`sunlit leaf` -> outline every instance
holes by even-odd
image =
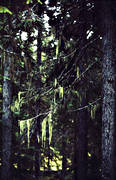
[[[91,155],[88,151],[88,156],[91,157]]]
[[[43,4],[41,0],[37,0],[39,4],[40,2],[41,6]]]
[[[29,4],[34,2],[31,0],[26,0],[28,1],[25,3]]]
[[[5,79],[3,80],[10,80],[10,78],[6,76],[2,77]]]
[[[69,103],[68,106],[71,107],[74,105],[71,103]]]

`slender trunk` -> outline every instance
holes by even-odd
[[[8,55],[5,54],[4,61],[4,69],[3,86],[3,107],[2,124],[2,164],[1,179],[4,180],[8,180],[12,179],[11,176],[11,155],[12,137],[12,114],[11,110],[12,96],[12,90],[11,75],[12,57],[10,53],[6,54]],[[12,50],[10,46],[8,49],[8,52],[9,50],[12,54]]]
[[[79,148],[78,157],[78,180],[85,180],[87,177],[87,128],[88,130],[87,125],[87,118],[88,114],[87,109],[84,109],[80,111],[79,116],[79,139],[78,144]],[[82,100],[81,106],[84,107],[87,103],[86,96],[85,98],[83,95]]]
[[[46,135],[47,143],[46,141],[47,154],[48,159],[47,166],[49,172],[50,170],[50,151],[49,138],[49,125],[47,121],[46,131]]]
[[[62,156],[63,154],[62,163],[62,174],[64,178],[66,174],[67,165],[66,152],[66,141],[64,135],[62,138]]]
[[[88,113],[87,109],[82,109],[79,113],[79,136],[78,145],[79,149],[78,154],[78,180],[85,180],[87,177],[87,134],[88,130],[87,125]],[[82,25],[81,26],[81,38],[82,38],[80,43],[80,47],[81,49],[85,46],[86,42],[86,4],[85,0],[81,0],[81,4],[82,12],[80,19]],[[83,107],[87,105],[86,88],[84,84],[86,81],[86,77],[83,77],[81,81],[81,89],[80,93],[81,97],[81,107]],[[87,57],[86,58],[86,53],[84,50],[83,55],[81,61],[79,64],[80,75],[81,74],[82,74],[85,68],[86,61]]]
[[[78,138],[78,133],[77,120],[79,118],[76,118],[75,122],[74,135],[74,158],[73,162],[74,174],[74,180],[77,180],[78,176],[77,171],[78,171],[77,166],[78,168],[77,161],[78,163],[78,158],[77,145],[78,140],[77,136]]]
[[[114,130],[115,110],[115,67],[113,63],[113,59],[112,50],[113,52],[112,45],[112,34],[113,36],[112,27],[112,17],[111,15],[109,1],[104,0],[102,6],[103,9],[101,10],[103,11],[102,15],[102,19],[103,39],[103,58],[102,69],[103,89],[103,93],[102,112],[102,179],[105,180],[110,180],[114,177],[112,177],[113,173],[113,161],[114,141]]]
[[[36,145],[35,160],[35,173],[36,177],[39,177],[40,175],[41,158],[41,121],[39,117],[37,119],[36,137]],[[38,29],[38,33],[37,46],[37,62],[39,74],[38,77],[37,85],[37,89],[39,96],[39,98],[37,102],[37,107],[36,107],[37,109],[36,111],[37,113],[38,116],[40,112],[40,95],[41,91],[40,93],[41,83],[40,71],[41,59],[41,31],[42,30]]]

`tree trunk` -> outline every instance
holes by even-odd
[[[78,150],[78,180],[85,180],[87,177],[87,135],[88,129],[87,127],[88,113],[87,109],[82,109],[79,113],[79,131]],[[86,15],[86,4],[85,0],[81,0],[80,4],[82,9],[82,13],[80,17],[81,25],[81,36],[80,49],[81,49],[85,46],[86,42]],[[81,107],[83,107],[87,105],[86,89],[85,85],[86,79],[86,77],[82,77],[80,84],[81,86],[80,94],[81,98]],[[79,62],[79,68],[80,74],[82,74],[86,67],[85,66],[87,57],[86,56],[86,51],[83,51],[83,55],[81,59],[81,62]]]
[[[11,176],[11,155],[12,137],[12,114],[11,110],[12,96],[12,90],[11,75],[12,57],[10,53],[12,53],[12,50],[10,46],[8,49],[9,52],[11,52],[6,55],[5,53],[4,62],[4,69],[3,86],[3,107],[2,124],[2,164],[1,179],[4,180],[8,180],[12,179]]]
[[[74,175],[74,180],[77,180],[78,176],[77,171],[78,171],[78,167],[77,169],[78,165],[77,163],[78,161],[78,153],[77,149],[78,137],[78,130],[77,119],[79,118],[76,118],[75,121],[74,135],[74,157],[73,161]]]
[[[66,140],[64,136],[62,136],[62,157],[63,155],[62,160],[62,173],[63,177],[65,177],[67,168],[67,164],[66,151]]]
[[[40,174],[41,158],[41,120],[39,116],[37,119],[36,135],[36,145],[35,160],[35,173],[36,177],[38,177],[39,179]],[[40,92],[41,84],[40,70],[41,60],[41,31],[42,30],[38,29],[38,33],[37,46],[37,61],[38,69],[39,73],[38,71],[39,76],[38,74],[37,86],[37,90],[39,95],[39,100],[38,98],[37,103],[36,107],[37,109],[36,111],[38,116],[40,113],[40,96],[41,90]]]
[[[102,19],[103,39],[103,58],[102,69],[103,89],[103,93],[102,112],[102,179],[105,180],[111,180],[113,175],[113,161],[114,141],[114,129],[115,111],[115,75],[114,77],[115,71],[115,67],[113,63],[113,57],[112,50],[113,52],[112,43],[112,34],[113,36],[112,27],[112,16],[111,14],[109,1],[105,0],[103,0],[102,5]]]
[[[88,130],[87,126],[87,122],[88,114],[87,109],[84,109],[80,111],[79,116],[79,139],[78,144],[79,148],[78,155],[78,180],[85,180],[87,177],[87,128]],[[81,106],[84,107],[87,103],[86,96],[85,98],[83,95],[82,100]]]

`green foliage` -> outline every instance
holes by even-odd
[[[41,0],[37,0],[39,4],[40,2],[41,6],[43,4]]]
[[[33,3],[33,0],[27,0],[26,3],[28,4]],[[43,4],[41,0],[38,0],[36,1],[42,5]]]
[[[3,6],[0,6],[0,13],[7,13],[11,15],[12,15],[12,12],[7,8]]]
[[[74,128],[78,125],[78,113],[77,109],[81,107],[81,98],[86,90],[88,97],[88,101],[91,102],[96,98],[97,98],[101,87],[101,67],[98,63],[96,66],[90,66],[96,58],[99,59],[101,53],[95,51],[100,48],[100,43],[96,41],[96,44],[92,43],[94,48],[86,46],[87,56],[86,62],[83,62],[84,74],[86,81],[81,81],[81,73],[79,68],[82,59],[79,54],[84,55],[84,51],[80,49],[80,31],[82,23],[74,24],[75,18],[74,20],[75,13],[73,13],[71,9],[75,8],[75,3],[63,1],[49,1],[52,5],[58,2],[62,10],[59,15],[54,16],[52,11],[47,11],[49,18],[49,23],[51,23],[51,32],[47,33],[45,27],[42,25],[43,17],[37,16],[38,12],[42,12],[44,15],[44,8],[36,9],[37,2],[42,5],[44,1],[37,0],[35,3],[33,0],[27,0],[26,3],[29,4],[29,7],[33,6],[32,11],[23,10],[16,14],[18,15],[13,14],[12,21],[12,27],[9,31],[7,23],[0,22],[0,32],[3,28],[8,37],[7,39],[10,40],[10,38],[15,37],[16,51],[13,52],[14,64],[12,68],[13,82],[13,101],[11,107],[13,114],[14,121],[13,130],[15,136],[13,153],[16,155],[16,159],[13,159],[18,168],[21,167],[26,169],[27,171],[32,172],[35,167],[30,165],[35,164],[34,154],[39,151],[36,145],[36,140],[35,136],[36,128],[36,119],[39,118],[41,125],[42,136],[38,134],[38,143],[42,142],[41,155],[44,160],[41,171],[47,170],[48,166],[48,155],[51,168],[52,169],[57,171],[62,168],[62,163],[63,153],[67,160],[67,169],[73,169],[74,171],[73,163],[75,147],[75,133],[79,130]],[[93,136],[95,130],[99,133],[101,126],[99,122],[101,118],[101,115],[98,111],[97,105],[87,104],[90,109],[90,119],[88,119],[89,127],[88,137],[89,141],[89,153],[94,151],[97,155],[99,150],[97,143],[101,142],[99,134],[97,138]],[[41,47],[38,47],[41,52],[41,64],[38,68],[37,59],[37,51],[34,47],[37,42],[38,36],[41,40]],[[0,76],[1,85],[0,86],[0,94],[2,94],[2,83],[3,76],[2,74],[3,68],[1,64],[2,70]],[[6,43],[8,41],[1,37],[0,41],[4,41],[1,43],[0,50],[5,47],[1,45]],[[69,13],[70,17],[64,15],[65,11],[65,7],[70,9]],[[10,13],[1,6],[0,9],[0,13]],[[20,37],[24,31],[27,35],[27,39],[25,40]],[[2,97],[0,103],[0,113],[2,113]],[[90,127],[97,124],[97,128],[93,130]],[[63,140],[67,141],[65,147],[62,145]],[[38,108],[37,102],[40,97],[40,103]],[[50,177],[43,177],[40,179],[50,179]],[[78,11],[78,4],[76,5],[76,14]],[[87,70],[87,67],[92,67],[91,69]],[[72,179],[70,177],[72,172],[70,172],[69,179]],[[40,114],[37,114],[39,108]],[[47,136],[49,132],[49,141]],[[91,124],[92,117],[94,120]],[[74,29],[71,33],[70,29]],[[79,22],[79,17],[76,16]],[[56,38],[56,35],[61,36]],[[88,39],[88,44],[91,44]],[[28,179],[25,174],[25,179]],[[89,28],[89,22],[88,24],[88,30]],[[64,148],[65,148],[65,152],[63,152]],[[26,161],[26,167],[24,164]],[[81,9],[80,4],[79,9]]]
[[[34,2],[31,0],[26,0],[28,1],[25,3],[29,4]]]

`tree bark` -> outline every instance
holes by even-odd
[[[12,48],[10,47],[9,46],[8,51],[11,52],[6,55],[5,53],[4,62],[4,69],[3,86],[3,107],[2,124],[2,164],[1,179],[4,180],[8,180],[12,179],[11,176],[11,155],[12,137],[12,114],[11,110],[12,96],[12,90],[11,75],[12,57],[10,53],[12,53]]]
[[[113,179],[113,162],[114,142],[114,129],[115,111],[115,69],[113,61],[113,55],[112,50],[113,52],[112,41],[112,37],[113,33],[112,28],[112,17],[110,9],[110,5],[109,1],[103,0],[102,3],[102,19],[103,39],[103,60],[102,65],[103,93],[102,112],[102,180],[109,180]]]

